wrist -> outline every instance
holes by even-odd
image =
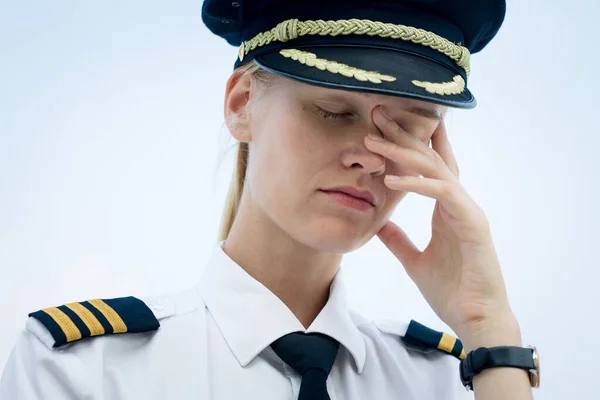
[[[462,336],[459,336],[466,354],[480,347],[513,346],[522,347],[521,330],[518,322],[512,313],[510,313],[496,318],[479,321],[470,325],[463,330]]]

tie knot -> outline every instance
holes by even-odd
[[[280,358],[297,372],[303,376],[309,369],[321,369],[327,378],[334,363],[339,347],[338,341],[326,335],[318,333],[293,332],[278,339],[271,344],[271,347]]]

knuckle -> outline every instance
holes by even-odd
[[[454,199],[458,197],[459,196],[458,189],[457,185],[451,182],[447,182],[445,181],[442,185],[441,189],[442,193],[442,195],[446,198]]]
[[[400,135],[408,133],[398,124],[393,122],[392,129],[395,135]]]
[[[446,164],[442,157],[437,152],[432,149],[429,149],[428,151],[430,155],[433,159],[437,166],[446,166]]]
[[[405,133],[401,126],[396,123],[393,121],[388,121],[388,123],[386,127],[388,129],[383,133],[386,135],[392,140],[396,140],[401,137]]]
[[[431,162],[431,166],[432,165],[435,171],[443,171],[449,168],[447,166],[446,164],[438,155],[436,158],[435,156]]]

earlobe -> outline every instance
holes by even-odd
[[[249,103],[252,86],[251,74],[243,74],[233,73],[227,82],[224,103],[224,115],[228,129],[233,137],[240,142],[250,142],[251,138],[250,129],[248,128],[249,116],[247,111],[247,107]]]

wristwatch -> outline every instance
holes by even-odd
[[[540,385],[540,373],[539,358],[537,350],[534,346],[523,347],[503,346],[487,348],[482,347],[468,353],[466,357],[460,362],[460,378],[467,391],[473,390],[473,386],[472,381],[474,376],[485,369],[497,367],[511,367],[520,368],[528,371],[531,387],[538,388]]]

